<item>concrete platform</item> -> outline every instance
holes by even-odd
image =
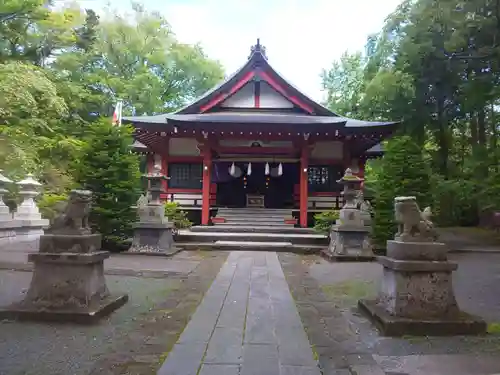
[[[261,225],[252,226],[246,225],[236,225],[224,223],[225,224],[219,224],[212,226],[194,226],[190,229],[192,233],[193,232],[228,232],[251,233],[273,233],[282,234],[286,233],[295,234],[319,234],[314,229],[310,228],[296,228],[292,226],[286,224],[277,226]]]
[[[176,243],[176,246],[184,250],[201,250],[205,251],[218,250],[224,251],[247,250],[250,248],[255,251],[264,251],[287,252],[302,254],[317,254],[326,246],[319,245],[297,244],[290,244],[287,242],[283,243],[269,242],[237,241],[223,241],[218,243],[214,242],[196,242]]]
[[[0,319],[28,321],[53,322],[87,324],[92,324],[109,315],[114,311],[123,306],[128,300],[128,295],[121,295],[115,296],[111,295],[100,303],[99,305],[90,307],[89,309],[80,311],[76,310],[37,310],[26,307],[19,304],[15,304],[9,307],[0,310]]]
[[[293,244],[326,245],[328,244],[328,237],[320,234],[311,234],[307,233],[303,234],[289,233],[278,233],[232,232],[217,232],[215,227],[213,232],[194,232],[187,230],[183,230],[179,231],[176,241],[181,242],[205,242],[228,241],[251,242],[264,242],[268,243],[275,242],[289,242]]]
[[[466,335],[482,335],[486,334],[487,326],[485,321],[475,316],[462,312],[457,318],[443,319],[439,319],[419,320],[406,318],[402,318],[391,315],[377,304],[375,300],[359,300],[358,306],[362,312],[366,314],[379,330],[382,335],[386,336],[399,337],[407,335],[418,336],[443,336]]]

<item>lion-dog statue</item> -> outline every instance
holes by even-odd
[[[90,234],[91,230],[89,226],[89,215],[91,210],[92,196],[92,192],[88,190],[72,190],[69,195],[69,198],[59,216],[54,221],[47,233],[58,234],[77,235],[86,234]]]
[[[396,197],[394,201],[395,215],[395,219],[398,225],[398,231],[395,237],[396,240],[407,242],[432,242],[437,240],[438,236],[433,224],[430,219],[432,214],[430,207],[427,207],[422,213],[414,196],[409,197]]]

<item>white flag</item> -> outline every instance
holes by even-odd
[[[117,102],[114,113],[113,114],[112,124],[115,125],[121,126],[122,120],[122,116],[123,102],[120,98]]]

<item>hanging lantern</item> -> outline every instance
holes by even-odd
[[[280,163],[278,167],[278,176],[282,176],[283,174],[283,170],[282,163]]]
[[[252,171],[251,167],[251,163],[248,164],[247,175],[250,176]]]
[[[234,162],[233,162],[230,168],[230,172],[229,172],[232,177],[235,177],[236,172],[236,168]]]
[[[269,163],[266,163],[265,168],[265,174],[266,176],[270,174],[270,168]]]

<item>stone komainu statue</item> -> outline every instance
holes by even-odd
[[[429,206],[422,213],[420,210],[415,197],[396,197],[394,205],[395,209],[395,219],[398,225],[398,232],[395,237],[396,240],[410,242],[420,242],[437,241],[438,236],[433,224],[430,220],[432,214]]]
[[[71,190],[68,200],[59,216],[55,219],[48,231],[48,233],[57,234],[77,235],[84,234],[90,234],[91,232],[88,219],[91,210],[92,196],[92,192],[88,190]]]

